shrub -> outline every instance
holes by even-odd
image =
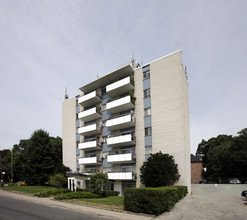
[[[100,194],[105,190],[106,190],[108,179],[107,174],[100,172],[98,173],[96,173],[90,176],[90,188],[91,188],[93,193]]]
[[[147,187],[157,187],[168,186],[172,185],[179,180],[180,176],[178,170],[178,166],[175,162],[173,156],[168,154],[164,154],[161,152],[157,152],[159,153],[151,154],[151,155],[146,162],[145,161],[140,169],[140,173],[141,182]]]
[[[72,191],[68,189],[60,189],[58,190],[52,190],[44,192],[35,193],[34,196],[41,197],[49,197],[54,196],[65,193],[69,193]]]
[[[60,194],[54,197],[54,199],[59,200],[72,199],[87,198],[101,198],[101,196],[93,193],[91,192],[83,191],[81,192],[72,192],[64,194]]]
[[[187,193],[187,187],[180,187],[175,186],[171,187],[149,188],[135,188],[127,189],[125,190],[124,205],[124,209],[128,211],[158,215],[159,215],[164,212],[167,211],[171,210],[177,201],[178,201],[186,195],[185,190]]]
[[[66,177],[62,174],[56,174],[52,176],[50,176],[49,181],[49,182],[51,186],[60,187],[66,187],[67,183],[67,181]]]
[[[104,191],[101,193],[102,197],[116,196],[118,196],[120,192],[118,191],[104,190],[106,191]]]
[[[77,187],[76,192],[86,192],[84,191],[88,192],[92,192],[91,191],[90,189],[84,189],[78,188]]]

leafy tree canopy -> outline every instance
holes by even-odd
[[[13,156],[13,182],[21,181],[25,180],[28,184],[33,185],[42,185],[48,181],[49,176],[53,175],[57,173],[64,173],[70,169],[64,166],[62,162],[62,139],[59,137],[50,137],[48,133],[41,129],[36,131],[31,135],[30,139],[24,140],[20,140],[19,144],[14,145],[12,150]],[[8,181],[8,176],[10,179],[11,173],[11,152],[12,151],[8,150],[2,162],[5,173],[5,181]]]
[[[179,180],[180,176],[178,170],[177,165],[174,160],[173,156],[168,154],[164,154],[160,152],[151,155],[146,162],[145,161],[140,169],[140,173],[141,182],[147,187],[158,187],[172,185]]]
[[[243,181],[247,179],[247,128],[245,128],[238,132],[238,136],[224,135],[219,135],[216,137],[211,138],[207,141],[203,140],[198,146],[196,154],[203,156],[203,164],[207,169],[207,170],[204,176],[208,179],[213,181],[222,183],[227,182],[228,178],[237,177]]]
[[[108,177],[107,174],[106,174],[102,172],[97,172],[99,173],[96,173],[90,176],[90,187],[94,193],[99,194],[101,194],[105,189],[106,191],[108,181]]]

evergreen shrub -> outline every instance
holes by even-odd
[[[124,205],[124,210],[140,213],[159,215],[164,212],[172,209],[176,203],[177,202],[187,194],[187,187],[185,186],[171,186],[173,187],[168,187],[150,188],[146,187],[142,188],[130,188],[125,190]]]

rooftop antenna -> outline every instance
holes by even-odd
[[[136,68],[136,59],[134,57],[134,53],[133,51],[133,56],[131,60],[132,68]]]
[[[187,66],[185,66],[185,73],[186,79],[188,79],[187,68]]]
[[[64,100],[67,100],[69,98],[68,95],[67,90],[67,86],[65,92]]]

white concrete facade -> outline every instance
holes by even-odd
[[[73,172],[85,173],[87,169],[93,172],[102,171],[108,173],[108,178],[114,186],[114,190],[120,191],[121,196],[125,188],[130,187],[141,187],[140,178],[140,168],[148,156],[152,153],[160,152],[170,154],[174,156],[175,161],[178,165],[180,177],[178,185],[187,185],[190,192],[191,188],[190,177],[190,135],[188,89],[188,85],[182,61],[182,52],[180,50],[157,60],[136,68],[132,63],[124,66],[80,88],[82,94],[77,97],[65,101],[63,105],[63,154],[64,164],[72,169]],[[86,180],[82,180],[81,186],[86,187]]]

